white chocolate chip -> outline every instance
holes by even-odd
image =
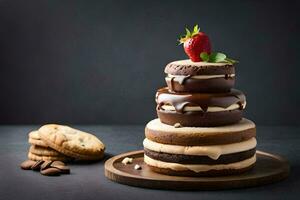
[[[174,126],[174,128],[178,128],[182,127],[180,123],[175,123]]]
[[[133,162],[133,158],[131,158],[127,157],[123,159],[122,162],[125,166],[126,165],[129,164]]]
[[[140,165],[136,164],[134,167],[135,170],[141,170],[142,169]]]

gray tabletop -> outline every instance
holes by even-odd
[[[28,199],[33,200],[48,199],[63,200],[72,199],[132,199],[190,199],[260,199],[299,199],[300,189],[300,158],[299,154],[300,150],[300,127],[258,127],[258,149],[281,155],[289,160],[291,167],[291,173],[288,179],[279,183],[253,188],[218,191],[169,191],[138,188],[119,184],[106,179],[104,175],[104,161],[87,164],[71,164],[72,174],[58,177],[49,177],[43,176],[36,172],[30,171],[24,171],[19,168],[19,164],[26,158],[28,148],[27,137],[28,132],[39,127],[37,126],[0,126],[0,200],[19,199]],[[73,126],[74,127],[93,133],[99,137],[106,145],[107,158],[114,155],[129,151],[142,149],[142,141],[144,137],[144,126]]]

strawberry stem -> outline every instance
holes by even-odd
[[[186,33],[183,37],[182,35],[179,40],[180,44],[182,44],[187,40],[197,35],[198,34],[199,34],[200,29],[198,25],[196,25],[193,27],[193,31],[190,31],[187,27],[186,29],[185,27]]]

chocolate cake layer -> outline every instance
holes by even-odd
[[[212,92],[210,93],[217,92],[226,92],[230,91],[231,88],[233,88],[235,81],[235,77],[233,76],[228,76],[227,74],[223,76],[225,77],[207,78],[199,78],[192,76],[188,75],[188,76],[169,76],[165,78],[168,88],[170,92]]]
[[[180,61],[175,61],[168,64],[165,68],[165,73],[173,75],[185,75],[183,76],[192,75],[217,75],[234,74],[235,70],[233,65],[229,63],[217,63],[197,62],[193,62],[190,60],[178,60]]]
[[[224,176],[240,174],[244,173],[252,169],[253,168],[255,164],[253,164],[249,166],[244,168],[238,169],[234,169],[216,170],[211,170],[203,172],[199,172],[197,173],[193,171],[189,170],[180,171],[176,171],[171,169],[164,168],[160,168],[148,165],[148,167],[153,171],[162,174],[174,176],[183,176],[198,177],[202,176],[203,177],[209,177]]]
[[[157,114],[161,121],[166,124],[173,125],[177,123],[179,123],[183,126],[190,127],[210,127],[226,125],[233,124],[241,120],[242,116],[242,110],[225,111],[219,112],[186,112],[183,114],[167,111],[157,110]]]
[[[160,152],[157,152],[144,148],[144,154],[153,159],[162,161],[167,162],[185,164],[225,164],[237,162],[247,159],[251,157],[255,154],[256,150],[255,148],[246,151],[229,154],[225,154],[220,156],[217,160],[211,159],[210,157],[206,156],[187,155],[179,154],[172,154]]]
[[[255,124],[251,121],[244,118],[235,124],[223,126],[215,127],[186,127],[176,128],[172,126],[162,123],[159,119],[155,119],[151,121],[146,125],[145,132],[146,137],[150,140],[158,143],[175,145],[190,146],[213,145],[224,144],[228,144],[241,142],[249,139],[256,136],[256,129]]]
[[[233,89],[229,92],[223,93],[175,93],[169,92],[167,88],[162,88],[157,91],[156,97],[157,107],[157,113],[162,122],[167,124],[172,125],[179,123],[183,126],[218,126],[235,123],[239,121],[242,117],[242,111],[245,107],[246,103],[246,99],[244,95],[241,91]]]
[[[216,176],[227,175],[238,174],[246,171],[251,169],[255,164],[256,160],[256,154],[251,157],[247,159],[237,162],[225,164],[213,164],[209,165],[201,164],[183,164],[159,161],[160,160],[155,160],[151,158],[146,155],[144,155],[144,161],[150,168],[152,170],[156,172],[169,175],[184,176]]]

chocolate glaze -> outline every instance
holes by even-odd
[[[178,113],[174,111],[168,111],[164,110],[160,109],[162,110],[157,110],[157,114],[160,119],[161,122],[172,126],[177,123],[180,123],[182,126],[187,127],[210,127],[227,125],[236,123],[242,119],[242,117],[243,111],[238,109],[229,111],[213,112],[197,112],[199,111],[191,112],[192,111],[182,113]]]
[[[168,86],[169,91],[173,93],[176,92],[199,92],[212,93],[229,92],[230,90],[234,85],[235,81],[235,77],[233,77],[227,76],[223,78],[203,79],[194,79],[190,76],[183,76],[182,78],[174,77],[173,77],[166,79],[166,82]]]
[[[191,75],[185,75],[187,76],[174,77],[173,81],[175,81],[182,85],[184,84],[185,80],[186,80],[192,77]]]
[[[244,109],[242,105],[245,103],[245,96],[241,91],[233,89],[229,92],[223,93],[172,93],[168,91],[168,88],[162,88],[157,91],[156,99],[157,105],[157,110],[163,110],[162,105],[173,105],[177,113],[184,113],[184,106],[199,106],[205,113],[209,107],[219,107],[226,108],[232,105],[237,103],[240,105],[240,109]]]
[[[256,153],[256,149],[254,148],[246,151],[228,154],[221,155],[217,160],[212,159],[207,156],[188,155],[178,154],[173,154],[161,152],[157,152],[144,148],[144,154],[153,159],[158,160],[165,162],[179,163],[182,164],[208,164],[212,165],[219,164],[227,164],[241,161],[247,159],[251,157]]]

